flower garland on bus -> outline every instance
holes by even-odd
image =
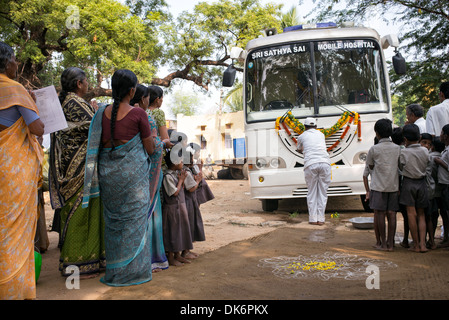
[[[340,137],[332,146],[328,148],[328,152],[332,151],[344,138],[349,130],[352,122],[357,126],[358,140],[361,141],[361,123],[359,114],[355,112],[345,111],[342,115],[340,119],[331,128],[325,129],[317,129],[322,132],[325,136],[327,138],[333,135],[340,130],[343,126],[348,125]],[[286,115],[283,116],[276,119],[275,127],[278,134],[281,126],[291,138],[291,133],[289,128],[299,135],[301,135],[305,130],[305,126],[293,116],[290,110]],[[296,145],[297,141],[293,136],[292,139]]]

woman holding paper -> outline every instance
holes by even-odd
[[[101,202],[99,198],[92,200],[86,209],[81,206],[84,182],[84,174],[89,127],[95,112],[94,108],[82,98],[87,93],[88,85],[85,72],[78,68],[72,67],[65,70],[61,76],[61,91],[59,97],[66,120],[69,128],[51,134],[49,182],[51,202],[52,206],[55,211],[55,218],[54,223],[59,232],[59,246],[61,250],[59,268],[63,276],[67,276],[72,273],[67,271],[67,266],[78,266],[82,278],[97,276],[101,268],[105,267],[104,239],[103,235],[104,225]]]
[[[34,239],[38,214],[37,190],[42,181],[42,173],[41,166],[43,159],[43,151],[35,136],[42,136],[44,129],[44,125],[40,119],[38,109],[32,97],[23,86],[14,80],[17,74],[17,65],[13,49],[7,44],[0,42],[0,201],[0,300],[7,299],[32,299],[36,298],[34,254]]]

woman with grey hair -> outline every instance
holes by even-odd
[[[103,231],[104,225],[102,210],[102,204],[99,198],[92,199],[87,208],[81,208],[84,186],[84,176],[89,128],[96,109],[83,99],[88,90],[88,84],[85,72],[78,67],[70,67],[63,71],[61,78],[61,90],[59,97],[65,117],[69,125],[68,128],[51,134],[49,187],[52,207],[55,211],[55,223],[59,233],[59,246],[61,251],[60,256],[59,269],[64,277],[72,274],[66,268],[73,265],[78,267],[82,278],[87,278],[99,275],[100,270],[105,268],[105,255]]]
[[[36,136],[41,136],[44,132],[44,125],[39,116],[39,112],[34,99],[21,84],[15,81],[18,67],[13,50],[7,43],[0,42],[0,205],[0,299],[35,299],[36,295],[34,251],[34,240],[36,229],[38,213],[38,189],[42,182],[42,163],[44,155]]]

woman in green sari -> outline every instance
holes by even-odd
[[[60,257],[59,268],[63,276],[71,275],[65,271],[68,266],[77,266],[83,279],[98,275],[101,269],[105,268],[104,230],[103,210],[100,198],[91,199],[88,208],[82,208],[82,203],[84,180],[84,176],[89,127],[96,110],[82,98],[87,93],[88,85],[85,73],[81,69],[73,67],[65,70],[61,76],[61,82],[62,90],[59,97],[68,125],[67,129],[51,134],[49,182],[51,200],[52,206],[59,221],[59,247],[61,251]]]

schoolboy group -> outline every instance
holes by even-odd
[[[415,252],[426,252],[430,249],[448,246],[449,172],[448,168],[449,160],[449,120],[446,125],[429,123],[430,118],[435,113],[443,111],[447,113],[449,109],[449,93],[449,82],[444,82],[440,88],[440,94],[441,104],[430,109],[427,118],[427,130],[416,122],[407,124],[402,127],[393,128],[392,121],[388,119],[381,119],[376,122],[374,128],[376,136],[374,143],[368,153],[365,171],[363,175],[366,191],[366,199],[374,213],[374,228],[376,239],[375,249],[393,251],[397,224],[396,213],[401,212],[404,219],[404,235],[401,245]],[[438,246],[435,242],[435,233],[439,216],[441,214],[444,234],[442,241]],[[408,107],[407,113],[413,109],[414,105]],[[411,233],[412,243],[407,240]],[[440,122],[444,117],[437,117]],[[367,183],[369,175],[371,180]]]

